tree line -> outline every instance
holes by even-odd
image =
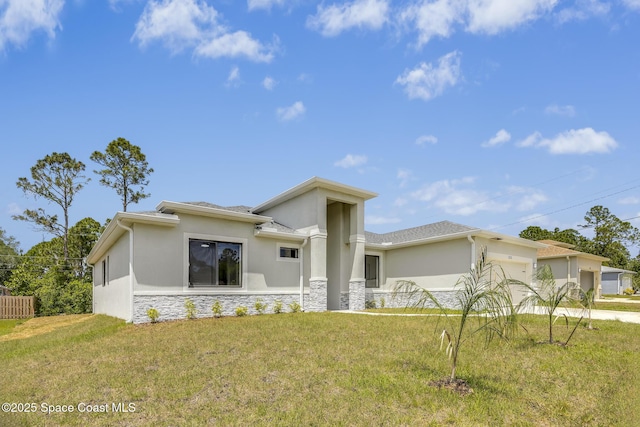
[[[634,277],[633,285],[636,290],[640,289],[640,254],[632,255],[628,248],[640,245],[640,231],[628,221],[620,219],[604,206],[598,205],[591,208],[585,215],[583,224],[577,225],[580,230],[591,230],[592,238],[585,237],[577,230],[572,228],[561,230],[557,228],[549,230],[536,226],[530,226],[520,232],[519,237],[531,240],[553,240],[574,245],[574,250],[609,258],[603,265],[638,272]]]
[[[38,230],[54,236],[51,240],[38,243],[25,253],[21,254],[18,242],[0,228],[0,283],[10,289],[12,295],[34,295],[37,301],[37,315],[92,312],[92,272],[84,260],[106,226],[91,218],[85,218],[71,226],[69,222],[69,213],[75,197],[91,179],[85,175],[86,165],[65,152],[54,152],[37,161],[30,171],[30,177],[19,177],[16,184],[27,196],[55,205],[57,212],[49,212],[42,208],[26,209],[22,214],[14,215],[12,219],[30,223]],[[124,212],[128,206],[150,196],[144,189],[149,183],[148,176],[153,172],[140,148],[122,137],[109,142],[104,152],[94,151],[89,158],[100,167],[93,172],[100,176],[100,184],[113,189],[120,198]]]

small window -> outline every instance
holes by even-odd
[[[365,255],[365,288],[379,288],[379,256]]]
[[[102,286],[105,286],[107,283],[107,262],[106,258],[102,261],[101,265],[102,269]]]
[[[198,287],[225,286],[241,286],[242,268],[241,270],[242,249],[242,245],[238,243],[234,243],[196,239],[189,239],[189,287],[193,288]]]
[[[299,258],[299,249],[297,248],[284,247],[280,247],[280,251],[279,254],[280,258],[284,258],[297,259]]]

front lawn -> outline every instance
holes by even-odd
[[[629,425],[640,418],[640,409],[634,398],[640,394],[640,325],[598,320],[596,332],[579,328],[567,347],[538,343],[546,339],[546,325],[541,317],[527,316],[528,333],[509,343],[495,341],[486,349],[482,335],[465,344],[460,355],[458,375],[468,381],[474,392],[466,397],[428,384],[449,374],[449,362],[439,347],[438,317],[373,316],[339,313],[301,313],[170,322],[137,326],[104,316],[95,316],[27,337],[0,340],[0,361],[3,371],[2,402],[34,403],[35,413],[0,413],[0,426],[86,426],[323,425],[445,425],[468,426],[501,425],[538,426]],[[565,340],[572,329],[555,326],[555,338]],[[73,412],[55,412],[73,408]],[[54,414],[42,413],[53,408]]]

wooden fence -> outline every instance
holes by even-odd
[[[0,319],[16,319],[32,317],[34,316],[34,308],[35,298],[32,296],[0,296]]]

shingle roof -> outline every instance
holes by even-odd
[[[199,201],[201,202],[183,202],[181,203],[192,205],[212,208],[224,210],[241,213],[251,213],[251,207],[242,205],[234,206],[230,206],[226,207],[206,202]]]
[[[274,229],[278,232],[289,233],[293,234],[296,233],[296,230],[274,221],[263,224],[256,227],[261,228],[267,228]]]
[[[537,254],[537,258],[552,258],[556,257],[577,256],[581,256],[586,258],[597,259],[604,261],[608,261],[608,258],[583,252],[581,252],[558,246],[550,245],[544,248],[538,249]]]
[[[448,221],[439,222],[411,228],[380,234],[365,231],[365,238],[368,243],[380,244],[385,243],[392,243],[394,244],[444,236],[474,231],[478,231],[479,229],[460,224],[455,223]]]

